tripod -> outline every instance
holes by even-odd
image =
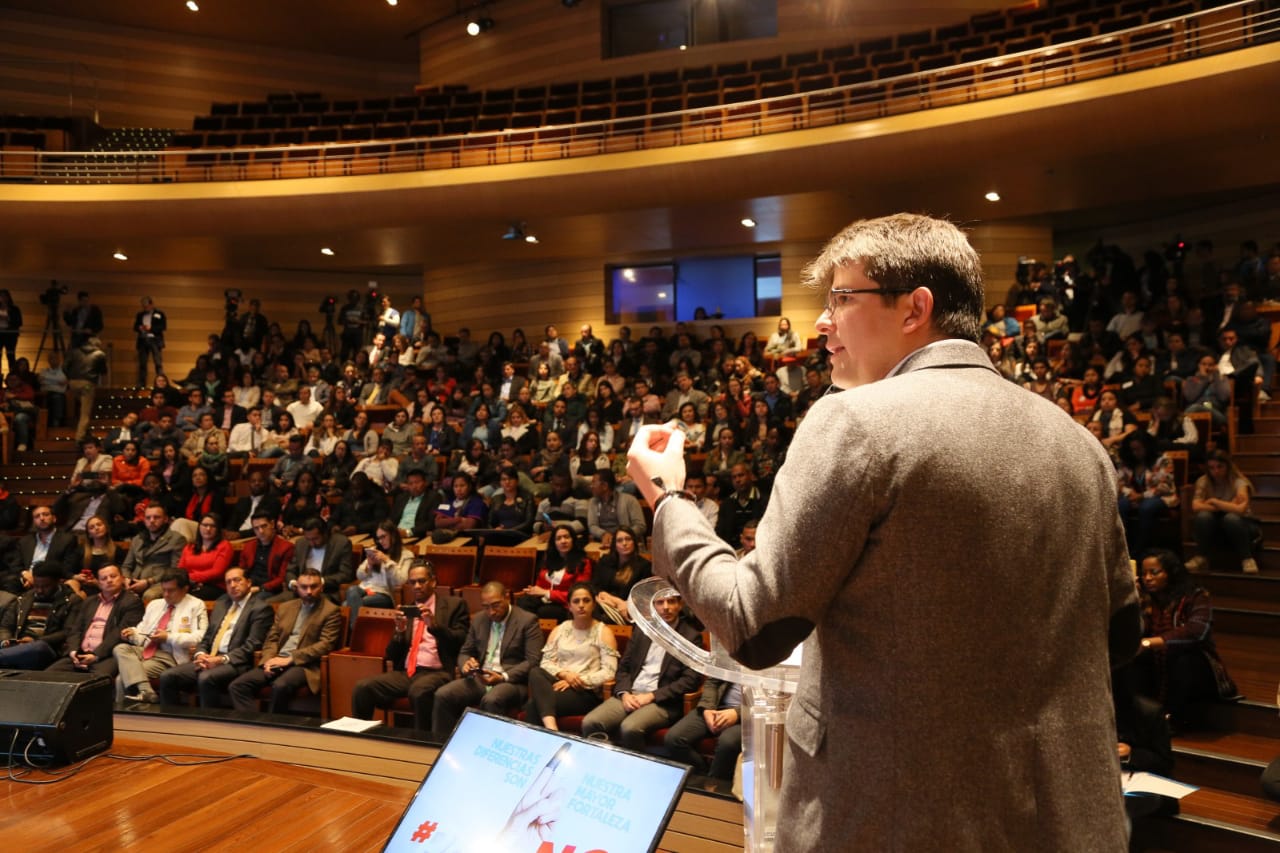
[[[325,324],[322,332],[321,339],[323,346],[329,350],[335,357],[338,353],[337,342],[337,335],[334,320],[334,314],[331,310],[325,313]]]
[[[55,299],[47,307],[47,316],[40,343],[35,360],[37,367],[45,348],[46,341],[52,333],[52,344],[51,351],[65,356],[66,348],[62,331],[59,310],[59,301]]]

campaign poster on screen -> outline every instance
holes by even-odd
[[[655,847],[688,772],[685,767],[607,746],[471,711],[464,716],[401,819],[384,850],[441,853],[643,853]]]

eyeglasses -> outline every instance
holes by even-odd
[[[845,307],[851,303],[847,300],[848,295],[863,294],[900,295],[912,292],[916,288],[830,288],[827,294],[824,305],[824,313],[833,314],[835,309]]]

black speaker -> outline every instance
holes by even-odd
[[[11,760],[32,759],[51,766],[81,761],[108,749],[113,741],[114,686],[111,678],[87,673],[0,670],[0,754],[13,755]]]

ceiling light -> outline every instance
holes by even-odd
[[[745,217],[740,220],[742,226],[749,228],[754,228],[756,225],[756,221],[749,217]]]
[[[627,268],[622,271],[623,278],[629,282],[636,282],[636,274],[635,270],[631,268]]]
[[[985,199],[990,202],[997,202],[1001,200],[1001,197],[999,193],[993,190],[986,193],[984,196]]]
[[[531,244],[537,244],[539,241],[535,235],[531,234],[526,234],[524,238],[524,242]]]
[[[665,291],[661,291],[657,293],[657,298],[661,300],[661,299],[665,299],[667,298],[667,294]]]
[[[387,4],[394,7],[398,4],[398,0],[386,0]]]
[[[119,261],[124,261],[128,260],[127,255],[122,251],[117,250],[117,251],[113,253],[112,257]]]
[[[466,33],[471,36],[476,36],[493,28],[495,24],[492,18],[485,16],[471,20],[466,26]]]
[[[329,247],[322,247],[320,251],[322,255],[329,256],[334,256],[335,254],[334,250]]]
[[[199,6],[196,0],[187,0],[186,7],[192,12],[199,12]]]

